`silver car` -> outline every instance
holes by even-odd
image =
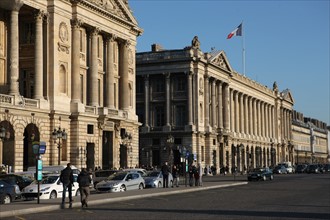
[[[142,189],[145,187],[145,182],[141,175],[139,173],[135,172],[117,172],[107,178],[107,179],[100,182],[95,187],[97,192],[122,192],[127,190]]]
[[[163,187],[163,176],[161,171],[148,171],[146,175],[144,176],[143,177],[145,181],[145,187],[154,188],[158,188]],[[171,173],[169,173],[168,181],[169,187],[172,187],[173,185],[173,177]]]

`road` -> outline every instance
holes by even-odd
[[[293,174],[291,175],[276,175],[274,181],[268,181],[250,182],[246,185],[180,194],[133,200],[129,201],[93,206],[83,210],[79,208],[67,209],[56,211],[18,216],[2,219],[38,220],[45,220],[59,219],[63,220],[72,219],[114,219],[118,220],[123,219],[171,219],[187,219],[191,220],[212,219],[297,219],[330,219],[330,174]]]

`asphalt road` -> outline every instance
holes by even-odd
[[[114,220],[127,219],[182,219],[196,220],[213,219],[295,219],[330,219],[330,174],[294,174],[290,175],[276,175],[274,181],[268,181],[250,182],[246,185],[187,193],[133,200],[129,201],[91,206],[87,209],[74,208],[42,213],[3,218],[3,220],[11,219],[30,220],[47,220],[58,219],[62,220],[73,219],[116,219]]]

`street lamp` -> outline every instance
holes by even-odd
[[[9,130],[8,132],[6,128],[1,126],[0,131],[0,137],[1,141],[3,141],[10,138],[10,134]]]
[[[173,153],[172,146],[174,143],[174,137],[170,134],[167,139],[166,141],[168,146],[169,152],[169,158],[170,166],[170,170],[172,170],[173,160]]]
[[[52,137],[54,141],[54,143],[57,143],[58,145],[58,165],[60,165],[61,157],[60,158],[61,152],[61,140],[66,140],[67,138],[67,132],[66,134],[65,129],[62,130],[60,126],[58,129],[54,129],[53,134],[52,132]]]
[[[80,160],[81,164],[81,168],[83,168],[83,161],[84,157],[86,154],[86,149],[84,147],[80,147],[79,150]]]

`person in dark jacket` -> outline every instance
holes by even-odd
[[[90,194],[90,187],[92,180],[90,175],[87,171],[86,168],[82,168],[82,170],[80,174],[78,176],[77,183],[78,181],[80,191],[81,199],[82,208],[84,207],[88,207],[88,198]]]
[[[166,163],[162,166],[161,170],[163,177],[163,188],[166,188],[164,187],[168,188],[168,178],[170,170],[167,162],[164,162]]]
[[[65,201],[66,195],[66,191],[68,190],[69,197],[70,207],[72,207],[72,201],[73,203],[72,194],[72,186],[74,182],[73,173],[73,172],[71,168],[71,163],[68,163],[66,168],[61,171],[60,180],[61,181],[63,186],[62,201],[62,208],[64,208]]]

